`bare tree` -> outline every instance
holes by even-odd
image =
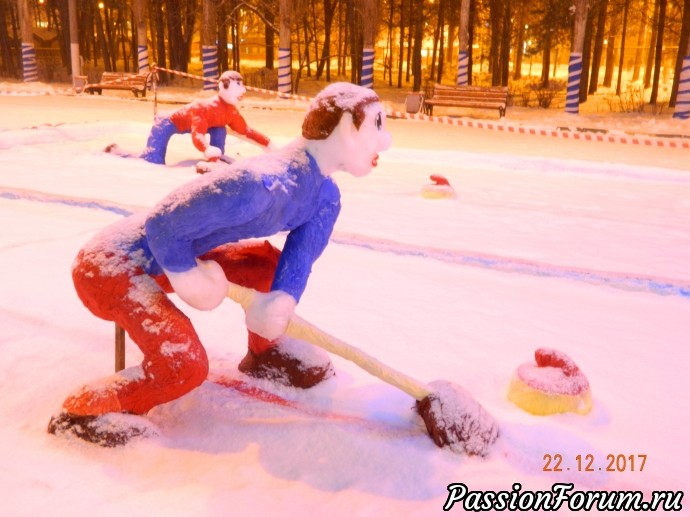
[[[652,90],[650,96],[650,104],[656,104],[657,102],[661,68],[661,64],[663,44],[664,34],[666,22],[666,14],[667,0],[657,0],[658,6],[658,21],[654,67],[654,73],[652,85]]]

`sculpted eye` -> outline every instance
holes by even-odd
[[[382,117],[381,113],[377,113],[375,121],[375,123],[377,130],[381,130],[382,128],[383,123],[382,121]]]

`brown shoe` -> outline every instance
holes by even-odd
[[[310,388],[334,375],[334,371],[328,354],[317,348],[303,341],[287,337],[282,337],[278,344],[259,354],[255,354],[250,348],[238,367],[240,371],[255,378],[260,378],[272,380],[284,385],[306,389]]]
[[[115,447],[124,445],[134,438],[150,438],[158,436],[159,432],[153,424],[144,417],[135,415],[120,413],[108,413],[100,415],[73,415],[63,411],[51,418],[48,428],[48,433],[56,435],[72,435],[85,441],[104,447]]]

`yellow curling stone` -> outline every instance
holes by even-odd
[[[421,193],[422,197],[430,199],[448,198],[453,199],[457,197],[456,192],[444,176],[436,174],[432,174],[430,177],[433,183],[423,186]]]
[[[587,378],[567,355],[554,349],[540,348],[535,351],[535,362],[524,363],[518,367],[511,380],[508,393],[508,399],[522,409],[534,415],[546,415],[570,412],[584,415],[590,412],[592,405],[591,389]]]

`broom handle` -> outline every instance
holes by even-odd
[[[286,330],[286,335],[306,341],[320,348],[353,362],[364,370],[385,382],[392,385],[408,394],[417,400],[421,400],[432,393],[432,389],[423,383],[382,363],[378,360],[360,349],[345,342],[327,333],[295,314],[291,319]],[[238,303],[246,310],[253,298],[256,291],[230,282],[228,297]]]

